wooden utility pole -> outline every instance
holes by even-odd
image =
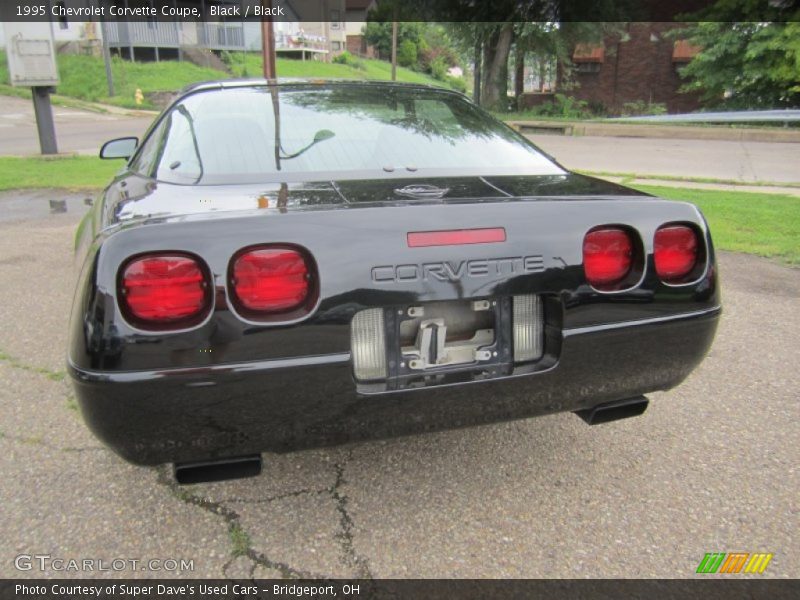
[[[111,60],[105,18],[100,21],[102,41],[102,50],[107,81],[108,93],[109,97],[113,97],[115,94],[111,64]]]
[[[391,59],[391,77],[392,81],[396,81],[397,53],[397,47],[398,25],[397,21],[392,21],[392,36]]]
[[[264,11],[268,14],[262,17],[261,27],[262,39],[263,74],[266,79],[274,79],[277,77],[276,72],[275,47],[275,41],[272,16],[268,13],[271,11]],[[271,8],[271,0],[262,0],[262,6],[266,8]]]

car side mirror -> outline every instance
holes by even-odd
[[[138,145],[138,138],[134,137],[123,137],[106,142],[101,148],[99,155],[101,159],[129,159],[134,153]]]

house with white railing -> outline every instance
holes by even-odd
[[[197,22],[191,21],[162,22],[158,21],[108,22],[105,27],[109,46],[114,53],[131,60],[150,60],[179,59],[184,50],[198,48],[215,52],[228,51],[259,51],[261,47],[261,24],[259,20],[229,19],[211,16],[211,7],[226,3],[222,0],[171,0],[177,8],[190,5],[198,8],[206,20]],[[314,10],[314,15],[328,18],[323,22],[301,21],[309,16],[294,13],[292,3],[282,4],[287,14],[283,19],[274,21],[276,50],[279,55],[301,58],[329,59],[346,48],[345,0],[319,0],[317,6],[311,1],[307,0],[303,7]],[[230,2],[235,6],[239,2]]]
[[[55,21],[52,26],[57,47],[66,52],[99,52],[104,35],[112,54],[130,60],[145,61],[176,60],[183,59],[183,53],[198,49],[218,53],[224,51],[261,51],[261,24],[259,20],[224,19],[211,16],[210,6],[223,4],[218,0],[170,0],[175,7],[194,6],[209,20],[172,22],[155,20],[135,21],[120,21],[110,20],[105,23],[86,21],[72,21],[66,18]],[[305,16],[292,13],[291,2],[283,5],[287,13],[285,19],[274,21],[276,51],[279,56],[305,59],[328,60],[346,49],[345,0],[319,0],[315,15],[328,17],[328,21],[301,21]],[[126,7],[128,0],[123,0],[117,4]]]

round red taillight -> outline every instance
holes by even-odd
[[[310,290],[310,269],[304,255],[297,250],[286,247],[261,247],[248,250],[235,258],[231,271],[231,281],[236,300],[247,311],[261,313],[272,313],[285,312],[299,307],[307,300]]]
[[[614,227],[603,227],[587,232],[583,242],[583,263],[587,281],[596,288],[606,288],[622,281],[629,273],[633,264],[634,245],[630,235],[625,229]]]
[[[666,282],[679,282],[693,271],[697,263],[699,251],[699,242],[697,234],[693,228],[685,225],[668,225],[660,228],[656,231],[654,241],[654,256],[656,272],[661,279]]]
[[[206,277],[203,269],[198,261],[188,256],[178,255],[151,255],[134,259],[127,264],[122,271],[120,281],[120,304],[134,320],[155,325],[162,324],[173,324],[192,320],[206,311],[210,302]]]

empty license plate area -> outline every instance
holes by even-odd
[[[508,374],[511,370],[511,298],[490,298],[488,299],[423,303],[399,307],[393,311],[393,317],[386,325],[389,376],[399,388],[451,382],[455,373],[465,374],[461,379],[488,378]]]

